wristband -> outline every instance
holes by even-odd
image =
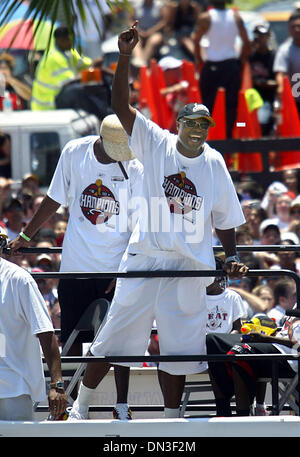
[[[230,256],[225,259],[225,265],[226,263],[235,262],[239,263],[240,261],[240,259],[238,255],[232,255],[234,256]]]
[[[31,238],[26,235],[21,231],[19,234],[19,236],[21,236],[25,241],[30,242],[31,240]]]
[[[123,56],[127,56],[130,57],[131,55],[132,54],[119,53],[119,55]]]

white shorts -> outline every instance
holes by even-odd
[[[108,316],[107,321],[90,349],[94,356],[145,356],[154,319],[156,319],[160,350],[160,355],[206,355],[206,346],[205,341],[207,312],[204,298],[206,286],[212,282],[214,278],[168,278],[136,278],[132,279],[118,278],[115,293]],[[168,253],[164,253],[164,258],[154,258],[138,254],[134,255],[125,255],[120,265],[119,271],[123,272],[127,271],[184,270],[194,270],[200,267],[193,260],[175,257]],[[174,375],[182,375],[203,372],[207,367],[206,362],[159,362],[159,369]],[[121,365],[134,366],[142,366],[142,363],[123,363]]]
[[[0,420],[13,421],[33,421],[33,401],[29,395],[21,395],[17,397],[4,398],[0,398]]]

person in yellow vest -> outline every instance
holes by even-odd
[[[77,50],[72,48],[72,38],[67,27],[61,26],[54,31],[55,45],[52,50],[49,51],[48,55],[45,53],[38,65],[36,71],[32,89],[31,110],[51,110],[56,108],[55,99],[65,85],[77,80],[80,71],[91,66],[93,62],[91,58],[84,56],[80,56]]]

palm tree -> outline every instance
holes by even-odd
[[[84,24],[86,21],[86,13],[90,8],[88,0],[1,0],[0,13],[0,28],[8,22],[14,13],[20,8],[26,7],[25,13],[23,17],[24,20],[28,19],[37,20],[37,26],[34,33],[38,33],[39,28],[46,19],[50,20],[53,28],[56,22],[63,18],[63,21],[72,32],[75,18]],[[130,8],[129,0],[106,0],[113,14],[115,7]],[[94,0],[95,6],[96,4],[101,14],[102,12],[99,0]],[[95,18],[94,21],[100,37],[101,37],[101,32]],[[52,33],[52,29],[49,37],[48,48],[50,45],[50,38]]]

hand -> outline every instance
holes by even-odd
[[[21,248],[30,246],[28,245],[30,244],[19,235],[14,240],[10,241],[9,242],[7,247],[10,249],[9,255],[21,255],[21,254],[18,250]]]
[[[116,283],[116,278],[113,278],[109,284],[106,290],[105,289],[105,294],[109,294],[115,287]]]
[[[54,418],[64,413],[66,409],[67,405],[67,397],[65,391],[62,389],[56,390],[56,388],[51,388],[49,392],[48,400],[51,414]]]
[[[238,262],[229,262],[224,264],[223,268],[224,270],[231,279],[238,279],[247,275],[249,269],[245,264]]]
[[[120,54],[126,54],[131,55],[132,51],[138,42],[139,38],[137,29],[138,21],[134,21],[136,22],[128,29],[124,31],[119,35],[118,40],[118,44],[120,52]]]
[[[247,342],[251,343],[260,342],[264,342],[265,340],[265,335],[257,332],[252,332],[247,334],[246,334],[241,337],[241,342]]]

